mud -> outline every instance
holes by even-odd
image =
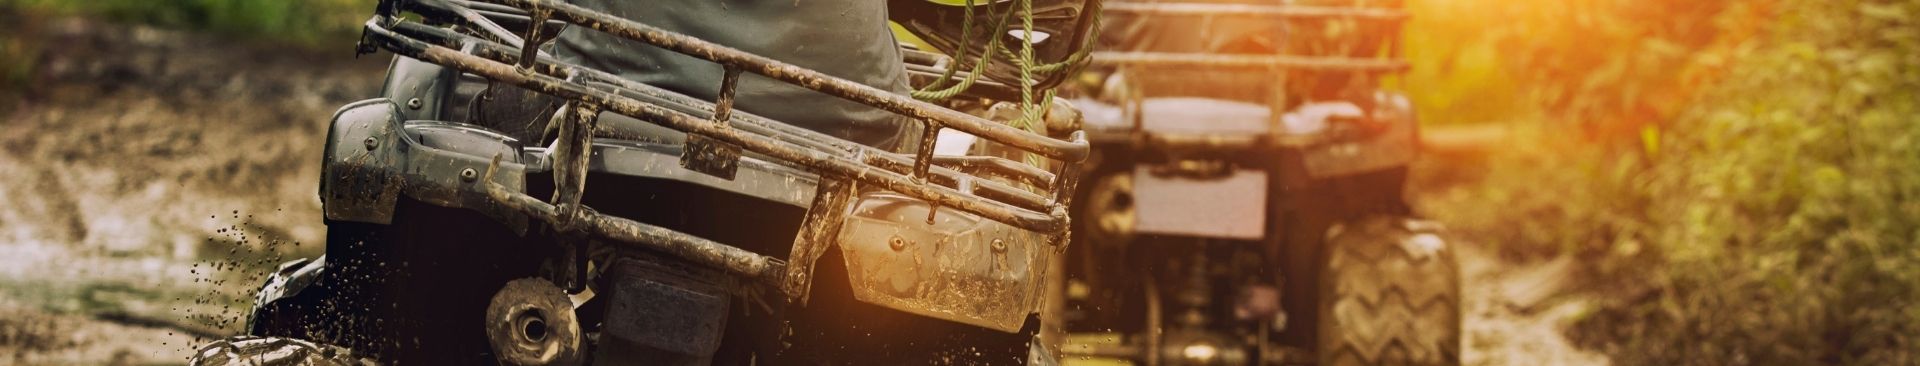
[[[228,334],[239,328],[249,289],[258,285],[264,272],[282,260],[318,254],[324,234],[317,195],[319,143],[329,116],[338,106],[376,91],[384,58],[353,59],[351,44],[330,50],[283,52],[284,47],[70,19],[59,19],[0,26],[0,37],[16,37],[39,48],[28,87],[1,102],[0,179],[0,364],[182,364],[196,336]]]
[[[1576,347],[1564,334],[1568,326],[1597,302],[1572,295],[1567,279],[1573,277],[1570,257],[1539,263],[1517,263],[1504,260],[1470,243],[1459,243],[1458,258],[1461,262],[1464,321],[1462,360],[1466,365],[1489,365],[1529,366],[1536,365],[1586,366],[1603,366],[1612,364],[1604,355]]]

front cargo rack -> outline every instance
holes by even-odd
[[[1138,117],[1142,101],[1137,98],[1123,101],[1122,107],[1132,116],[1123,130],[1089,128],[1089,138],[1096,143],[1120,143],[1148,150],[1208,154],[1231,154],[1245,151],[1278,148],[1301,148],[1326,143],[1330,136],[1287,134],[1280,126],[1281,112],[1285,103],[1285,71],[1335,72],[1374,75],[1406,72],[1412,66],[1402,58],[1401,43],[1396,36],[1387,41],[1385,54],[1369,56],[1313,55],[1287,53],[1283,46],[1273,53],[1243,53],[1231,54],[1196,52],[1108,51],[1093,52],[1090,58],[1092,66],[1125,71],[1153,72],[1188,70],[1245,71],[1268,71],[1276,77],[1268,83],[1275,90],[1265,103],[1271,110],[1268,133],[1253,135],[1230,135],[1147,131]],[[1312,21],[1343,20],[1397,27],[1403,25],[1410,16],[1404,9],[1387,7],[1281,4],[1239,4],[1194,2],[1116,1],[1103,4],[1103,9],[1110,15],[1120,14],[1144,17],[1256,18],[1277,21]]]
[[[1400,58],[1399,42],[1394,42],[1387,57],[1369,58],[1339,57],[1281,54],[1258,55],[1254,54],[1227,55],[1202,53],[1124,52],[1107,51],[1094,53],[1091,59],[1095,65],[1173,68],[1205,67],[1210,68],[1252,68],[1374,72],[1381,73],[1400,72],[1409,69],[1409,65]],[[1400,24],[1410,17],[1404,10],[1387,8],[1301,5],[1227,4],[1188,2],[1143,2],[1122,1],[1102,5],[1106,12],[1158,16],[1254,17],[1283,20],[1306,19],[1343,19],[1368,22]]]
[[[383,0],[375,16],[366,23],[360,51],[380,49],[559,98],[565,102],[553,119],[559,128],[549,152],[556,183],[554,200],[542,200],[493,183],[502,158],[496,155],[484,176],[485,195],[496,203],[547,223],[559,231],[577,231],[615,242],[660,251],[779,288],[789,296],[805,299],[813,260],[829,246],[846,217],[856,189],[878,188],[1052,237],[1052,245],[1064,245],[1068,222],[1067,210],[1078,176],[1078,163],[1090,154],[1083,131],[1055,138],[634,21],[557,1],[525,0]],[[680,165],[695,171],[731,180],[742,153],[747,151],[819,175],[819,184],[787,261],[664,228],[597,212],[580,204],[592,143],[596,138],[616,139],[641,133],[594,122],[601,110],[629,116],[688,134]],[[733,112],[734,88],[741,72],[749,72],[909,117],[925,127],[914,153],[888,152],[779,122]],[[540,50],[542,45],[555,39],[551,25],[561,23],[606,33],[720,64],[725,72],[717,99],[709,103],[556,59]],[[1056,162],[1041,168],[998,157],[934,157],[934,138],[942,128],[957,130]],[[711,113],[712,118],[702,118],[631,96],[635,95],[686,103]],[[518,13],[526,18],[524,32],[514,32],[489,19],[489,13]]]

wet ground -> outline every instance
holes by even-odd
[[[1611,364],[1604,355],[1576,348],[1563,334],[1564,329],[1591,305],[1591,301],[1566,296],[1567,280],[1571,276],[1571,261],[1564,259],[1536,264],[1519,265],[1501,260],[1467,243],[1459,253],[1463,278],[1464,326],[1463,363],[1470,365],[1497,365],[1516,366],[1539,365],[1598,366]]]
[[[247,288],[255,287],[264,271],[285,258],[318,253],[324,233],[316,193],[320,140],[333,109],[375,91],[384,58],[353,59],[350,45],[323,51],[280,52],[272,45],[233,42],[151,29],[119,27],[71,20],[54,20],[4,31],[32,39],[42,50],[29,90],[7,103],[0,128],[0,202],[0,364],[182,364],[196,336],[224,334],[237,330]]]
[[[56,20],[7,31],[37,40],[44,49],[26,97],[6,101],[0,135],[0,235],[0,364],[181,364],[198,337],[233,333],[260,275],[284,259],[318,254],[324,234],[316,194],[320,143],[328,118],[338,106],[375,93],[386,56],[353,57],[350,44],[323,50],[299,50],[156,30]],[[1584,310],[1585,302],[1562,296],[1567,267],[1561,261],[1517,266],[1482,254],[1469,245],[1462,251],[1466,281],[1466,362],[1478,365],[1605,365],[1604,357],[1574,349],[1560,333],[1564,323]]]

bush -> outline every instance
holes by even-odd
[[[1657,255],[1633,258],[1636,267],[1659,269],[1620,279],[1647,283],[1658,290],[1646,297],[1613,304],[1583,327],[1625,363],[1786,364],[1913,364],[1920,361],[1920,290],[1920,133],[1915,118],[1920,112],[1920,18],[1920,0],[1886,1],[1806,1],[1784,4],[1778,25],[1764,43],[1738,51],[1729,77],[1676,123],[1648,173],[1647,194],[1657,199],[1646,213]]]
[[[1597,310],[1576,324],[1572,334],[1582,344],[1605,351],[1622,364],[1920,364],[1920,202],[1920,54],[1920,0],[1785,0],[1781,1],[1726,1],[1713,18],[1723,40],[1699,44],[1677,74],[1683,80],[1706,80],[1695,97],[1680,99],[1670,118],[1643,120],[1637,144],[1565,144],[1553,138],[1534,151],[1510,151],[1493,158],[1485,183],[1434,197],[1427,208],[1470,237],[1499,245],[1505,253],[1524,257],[1569,252],[1585,258],[1588,288],[1601,302]],[[1728,21],[1758,15],[1770,25],[1750,39],[1726,38],[1725,33],[1744,31]],[[1549,106],[1544,110],[1562,112],[1588,123],[1617,123],[1593,120],[1588,113]],[[1617,85],[1660,85],[1628,80]]]

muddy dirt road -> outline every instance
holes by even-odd
[[[319,150],[326,120],[338,106],[375,93],[387,56],[377,55],[354,59],[349,45],[320,50],[291,51],[160,30],[58,20],[11,32],[36,39],[45,47],[26,98],[8,101],[0,134],[0,216],[0,364],[180,364],[198,337],[233,332],[260,275],[284,259],[317,254],[324,235],[316,196]],[[1561,323],[1582,309],[1582,302],[1557,298],[1566,266],[1552,264],[1515,267],[1470,249],[1463,251],[1467,281],[1467,361],[1483,365],[1605,365],[1604,358],[1572,348],[1560,334]]]
[[[0,201],[0,364],[128,364],[183,363],[195,334],[220,334],[237,329],[245,289],[257,285],[259,275],[285,257],[318,253],[324,233],[315,196],[319,145],[327,118],[340,105],[375,92],[384,58],[353,59],[350,45],[331,50],[283,53],[265,45],[245,44],[152,29],[111,26],[73,20],[56,20],[12,30],[43,47],[30,88],[22,99],[8,100],[0,135]]]

